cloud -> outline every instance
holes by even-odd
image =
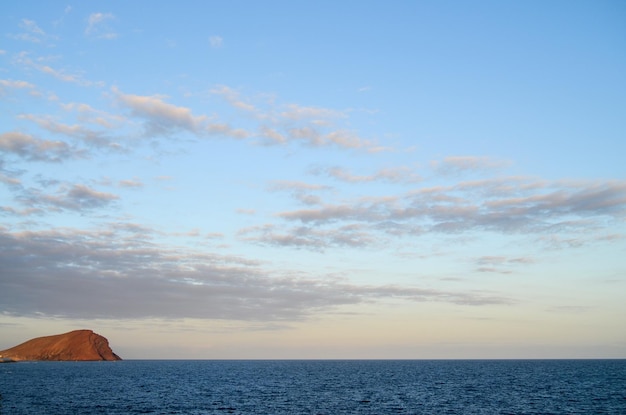
[[[287,104],[284,110],[280,113],[280,117],[285,119],[294,121],[306,119],[311,119],[313,123],[322,125],[328,123],[328,120],[334,118],[345,118],[346,114],[340,111],[333,110],[319,107],[313,107],[301,106],[297,104]]]
[[[273,225],[264,225],[242,229],[238,234],[241,239],[245,241],[252,242],[267,246],[302,248],[318,252],[322,252],[334,247],[345,247],[356,248],[370,246],[380,242],[376,237],[369,232],[365,226],[357,225],[345,225],[333,230],[324,230],[314,227],[303,226],[291,228],[285,232]]]
[[[118,199],[117,196],[109,193],[99,192],[92,189],[84,185],[74,185],[61,197],[63,199],[55,198],[56,203],[59,205],[69,209],[80,209],[101,207],[107,205],[112,201]]]
[[[508,166],[512,163],[506,160],[492,159],[494,158],[483,156],[450,156],[438,161],[431,161],[431,166],[436,173],[446,176],[457,175],[473,172],[482,172],[500,169]]]
[[[95,82],[87,80],[80,74],[72,74],[62,70],[54,68],[48,65],[40,63],[42,59],[33,60],[30,56],[28,52],[20,52],[14,59],[14,63],[27,67],[33,68],[41,72],[52,76],[55,78],[64,82],[74,83],[81,86],[103,86],[103,82]]]
[[[75,139],[90,146],[101,148],[107,148],[113,150],[119,150],[119,146],[104,132],[90,129],[80,124],[70,125],[58,122],[50,118],[46,118],[30,114],[23,114],[18,117],[30,121],[36,124],[41,128],[51,133],[61,135]]]
[[[21,186],[21,180],[18,178],[25,172],[22,170],[14,170],[7,167],[6,159],[0,157],[0,181],[10,187],[17,187]]]
[[[22,19],[22,20],[19,26],[24,29],[25,29],[29,32],[38,35],[45,35],[44,31],[40,28],[38,26],[35,21],[30,20],[26,19]]]
[[[15,39],[35,43],[41,43],[45,42],[49,40],[56,39],[56,37],[48,34],[42,29],[40,28],[34,20],[22,19],[19,24],[19,27],[24,31],[18,34],[8,35]]]
[[[8,186],[21,186],[21,180],[13,176],[4,174],[5,173],[0,173],[0,181]]]
[[[514,272],[510,267],[516,267],[533,264],[537,261],[528,257],[515,257],[495,256],[491,256],[482,256],[476,259],[477,267],[475,271],[487,273],[491,273],[510,274]]]
[[[191,109],[166,103],[161,96],[142,96],[122,93],[117,88],[113,88],[117,102],[121,105],[131,110],[132,115],[145,121],[144,128],[146,136],[159,135],[169,135],[178,131],[186,131],[198,136],[217,135],[223,135],[239,139],[246,138],[247,134],[244,130],[231,128],[228,124],[215,122],[205,115],[193,115]]]
[[[336,130],[330,132],[321,138],[321,143],[316,143],[316,145],[325,144],[328,142],[338,145],[340,147],[352,149],[363,149],[368,151],[377,152],[380,150],[373,141],[364,139],[359,136],[354,132],[346,130]]]
[[[111,193],[101,192],[97,191],[83,184],[61,184],[54,193],[45,193],[39,189],[26,189],[18,196],[18,200],[26,206],[38,208],[40,212],[45,211],[57,212],[62,211],[86,212],[91,210],[104,208],[109,206],[120,197]]]
[[[223,41],[222,37],[214,35],[209,37],[209,43],[212,48],[221,48],[223,45]]]
[[[315,168],[311,169],[310,173],[317,175],[325,175],[327,176],[343,182],[354,183],[364,183],[382,181],[392,183],[414,183],[422,181],[422,178],[409,167],[404,167],[384,168],[371,175],[354,175],[346,169],[341,167],[335,166],[336,167]]]
[[[66,104],[60,104],[63,109],[69,112],[76,113],[78,120],[84,123],[95,124],[103,128],[110,129],[117,128],[125,123],[124,117],[96,109],[87,104],[71,102]]]
[[[387,237],[407,235],[416,236],[435,233],[458,234],[473,232],[490,232],[504,234],[559,235],[559,242],[569,241],[570,246],[600,240],[587,237],[583,239],[577,234],[603,232],[611,228],[611,223],[620,223],[626,216],[626,181],[595,181],[575,183],[553,182],[513,177],[460,183],[449,186],[419,188],[408,193],[378,197],[361,197],[343,201],[334,201],[330,198],[318,199],[313,203],[307,203],[300,193],[288,189],[296,199],[309,206],[305,208],[275,212],[275,216],[283,221],[284,226],[271,225],[270,231],[261,228],[246,230],[248,240],[264,243],[280,239],[282,245],[291,244],[299,248],[310,246],[317,250],[325,246],[337,246],[338,235],[345,231],[346,226],[358,225],[360,230],[374,237],[358,239],[362,242],[373,241],[385,241]],[[303,226],[288,226],[298,222]],[[545,241],[555,245],[555,240]]]
[[[29,208],[19,209],[9,206],[0,206],[0,213],[3,213],[5,215],[25,217],[44,213],[40,209],[34,208]]]
[[[626,206],[626,182],[616,180],[611,182],[600,182],[579,186],[575,185],[562,187],[543,193],[504,198],[485,202],[485,207],[494,210],[500,210],[507,214],[537,217],[541,215],[548,218],[557,216],[566,217],[570,215],[584,216],[591,215],[622,215]]]
[[[476,269],[478,272],[491,273],[507,274],[511,274],[513,271],[506,269],[498,268],[494,267],[482,266]]]
[[[277,216],[292,221],[298,221],[304,223],[321,224],[342,221],[356,221],[367,222],[379,220],[383,220],[386,216],[384,206],[378,206],[374,204],[367,205],[359,203],[353,205],[347,204],[326,205],[319,208],[305,209],[278,213]]]
[[[16,155],[23,159],[31,161],[40,161],[57,162],[71,158],[75,158],[81,156],[81,152],[74,149],[66,143],[61,141],[44,140],[36,138],[30,135],[19,132],[7,132],[0,134],[0,149],[5,152]]]
[[[87,26],[85,30],[85,34],[91,37],[102,39],[114,39],[118,37],[118,34],[109,26],[109,22],[115,20],[115,16],[111,13],[104,13],[99,12],[90,14],[87,20]]]
[[[514,264],[531,264],[535,262],[532,258],[526,257],[517,257],[493,256],[482,256],[477,258],[476,262],[481,265],[491,265]]]
[[[67,74],[54,69],[49,66],[43,65],[38,67],[40,71],[51,75],[60,80],[67,82],[72,82],[77,83],[79,82],[78,78],[74,75]]]
[[[328,126],[316,124],[310,120],[304,125],[293,127],[286,127],[283,137],[287,137],[288,142],[299,141],[304,143],[313,147],[319,147],[333,145],[341,148],[361,150],[372,152],[376,152],[381,151],[381,147],[378,147],[374,141],[363,139],[355,133],[351,131],[343,129],[336,129],[330,130]]]
[[[277,144],[284,144],[288,142],[288,138],[283,134],[275,129],[264,125],[261,125],[259,131],[259,135],[264,138],[269,140],[270,143]]]
[[[587,233],[589,234],[565,235],[542,235],[537,238],[537,242],[551,249],[558,250],[564,249],[579,248],[590,244],[601,243],[612,243],[620,241],[626,238],[626,235],[620,234],[595,234]]]
[[[130,179],[126,180],[122,180],[118,182],[119,187],[130,188],[141,188],[145,185],[138,179]]]
[[[295,181],[289,181],[281,180],[271,182],[267,189],[271,191],[289,191],[294,198],[307,205],[315,205],[323,203],[321,199],[315,192],[322,191],[326,191],[332,189],[328,186]]]
[[[119,150],[121,145],[113,141],[106,131],[87,128],[84,124],[93,124],[105,130],[119,129],[120,126],[131,126],[132,120],[139,120],[143,130],[143,136],[153,138],[172,135],[181,132],[186,132],[197,137],[223,136],[240,140],[249,138],[253,135],[246,129],[234,127],[227,123],[220,121],[216,115],[210,116],[194,113],[191,108],[168,103],[164,96],[127,94],[112,86],[113,97],[118,106],[129,110],[129,116],[116,115],[96,109],[87,104],[74,102],[60,104],[63,109],[76,115],[78,124],[62,123],[51,118],[28,114],[24,114],[19,117],[36,123],[39,127],[56,134],[61,134],[81,140],[91,145]],[[283,106],[283,111],[263,110],[246,99],[241,98],[240,93],[226,86],[215,87],[211,92],[222,97],[233,107],[244,112],[259,122],[257,127],[258,137],[277,143],[301,142],[316,147],[333,145],[343,148],[376,151],[380,150],[372,141],[363,139],[349,130],[334,128],[331,119],[346,117],[343,112],[314,107],[308,107],[292,104]],[[83,85],[94,85],[81,77],[59,71],[49,66],[34,62],[27,54],[21,54],[18,60],[20,64],[33,67],[67,82],[73,82]],[[389,169],[379,172],[380,177],[386,177],[389,181],[398,180],[402,172],[398,170]],[[7,88],[28,88],[28,84],[21,81],[5,81],[0,86]]]
[[[85,79],[80,75],[76,74],[70,74],[63,71],[55,69],[47,65],[36,65],[35,67],[40,71],[44,73],[48,74],[64,82],[68,82],[77,84],[83,86],[93,86],[91,85],[103,86],[102,82],[95,82],[89,81]]]
[[[264,268],[263,264],[240,257],[182,250],[156,244],[145,229],[119,224],[99,230],[56,229],[52,230],[15,232],[0,227],[0,261],[3,265],[3,277],[0,281],[0,312],[23,316],[42,315],[76,318],[193,318],[253,321],[295,321],[308,318],[312,313],[332,309],[338,306],[391,298],[409,301],[435,301],[474,306],[511,303],[510,299],[483,292],[460,292],[424,289],[418,287],[385,285],[356,285],[321,276],[297,276],[299,272],[278,272]]]
[[[284,180],[272,181],[268,187],[270,191],[275,191],[292,190],[299,191],[322,190],[327,190],[331,187],[324,185],[307,183],[305,182]]]
[[[339,147],[350,149],[372,150],[376,148],[373,142],[369,140],[364,140],[354,133],[346,130],[336,130],[325,132],[324,129],[310,122],[308,125],[286,129],[286,136],[288,141],[300,141],[314,147],[318,147],[327,146],[333,144]]]
[[[236,109],[255,114],[256,115],[262,117],[262,115],[256,107],[250,103],[242,99],[239,92],[227,86],[223,85],[219,85],[210,90],[211,93],[223,97],[231,105],[236,108]]]
[[[148,123],[148,130],[151,132],[167,133],[173,130],[187,130],[197,134],[201,130],[202,126],[207,120],[207,116],[194,116],[189,108],[175,106],[167,103],[157,96],[143,96],[127,94],[114,90],[119,103],[132,110],[133,115],[146,119]]]
[[[232,107],[253,117],[258,123],[256,130],[259,138],[264,139],[263,144],[286,144],[294,142],[300,142],[313,147],[334,146],[342,148],[363,150],[369,152],[378,152],[386,149],[377,145],[375,141],[362,138],[355,132],[337,123],[349,120],[348,112],[320,107],[307,106],[291,103],[280,105],[276,104],[275,98],[265,99],[258,104],[253,104],[250,99],[241,98],[241,93],[231,88],[222,85],[211,90],[213,94],[223,97]]]
[[[30,92],[35,92],[36,88],[34,84],[25,81],[17,80],[10,80],[0,79],[0,97],[6,94],[11,90],[18,89],[16,90],[25,89],[32,91]]]
[[[53,21],[53,25],[56,27],[62,25],[66,16],[71,13],[72,9],[72,7],[68,5],[69,6],[66,6],[63,12],[63,15],[57,19]]]

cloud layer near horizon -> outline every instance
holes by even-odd
[[[461,292],[392,285],[358,285],[323,275],[301,275],[303,271],[273,270],[271,265],[239,257],[171,248],[155,243],[154,235],[139,226],[112,224],[106,230],[94,231],[70,229],[43,231],[9,232],[4,228],[0,234],[0,258],[5,276],[0,282],[0,290],[4,314],[25,316],[45,315],[68,318],[200,318],[257,321],[296,321],[308,317],[311,313],[328,311],[338,306],[374,301],[385,298],[412,301],[444,302],[465,305],[507,304],[512,300],[485,292]]]

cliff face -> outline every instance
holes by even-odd
[[[25,342],[12,348],[0,351],[0,358],[17,361],[26,360],[61,361],[108,361],[123,360],[115,354],[109,346],[108,340],[90,330],[77,330],[62,334],[36,338]]]

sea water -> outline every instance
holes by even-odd
[[[130,360],[117,362],[21,362],[0,365],[0,413],[4,415],[29,414],[363,414],[626,414],[626,360],[434,360],[348,360],[196,361],[152,361]]]

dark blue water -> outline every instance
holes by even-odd
[[[111,362],[48,362],[0,364],[0,413],[4,415],[25,414],[358,414],[626,414],[626,360],[416,361],[133,361]]]

